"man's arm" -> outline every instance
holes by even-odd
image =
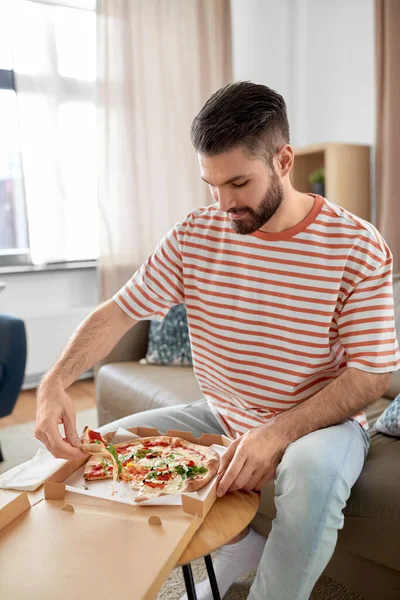
[[[84,320],[70,340],[58,361],[44,377],[38,389],[37,398],[37,410],[35,434],[56,457],[71,458],[77,458],[81,456],[80,451],[72,447],[79,437],[76,430],[76,413],[73,403],[65,391],[76,380],[87,370],[106,357],[126,332],[136,324],[112,299],[101,305]],[[65,441],[61,438],[57,426],[63,422],[66,436]]]
[[[323,389],[297,406],[281,414],[267,423],[251,430],[233,442],[221,460],[220,472],[222,477],[219,483],[217,494],[221,496],[228,491],[260,489],[274,476],[276,468],[289,444],[313,431],[339,423],[360,411],[382,395],[390,384],[390,373],[372,374],[353,368],[349,368]]]
[[[349,368],[324,388],[300,404],[278,416],[273,423],[276,434],[283,440],[286,446],[307,434],[322,428],[339,423],[359,412],[382,395],[389,388],[391,373],[368,373],[355,368]]]

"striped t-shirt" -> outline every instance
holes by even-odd
[[[226,214],[215,205],[194,210],[171,230],[132,278],[114,297],[118,305],[135,320],[162,319],[174,304],[186,304],[195,375],[213,413],[229,435],[235,438],[310,397],[351,366],[372,373],[392,372],[400,367],[400,359],[394,320],[391,253],[379,232],[370,224],[317,195],[313,208],[306,218],[297,226],[279,233],[256,232],[250,235],[240,235],[234,231]],[[362,426],[368,427],[364,412],[353,416]]]

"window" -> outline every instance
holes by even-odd
[[[3,15],[4,5],[0,5],[0,265],[24,263],[29,260],[28,237],[20,148],[20,144],[14,76],[12,68],[11,46],[7,22]]]
[[[96,127],[95,85],[96,77],[96,17],[93,0],[52,1],[6,0],[0,3],[0,261],[43,263],[97,258]]]

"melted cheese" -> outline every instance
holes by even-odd
[[[141,486],[139,493],[137,497],[140,498],[144,496],[147,498],[153,498],[157,497],[162,493],[174,494],[179,493],[182,487],[183,483],[182,477],[178,475],[169,481],[163,486],[159,484],[159,488],[154,488],[150,486],[145,484]],[[157,482],[155,479],[154,481],[156,484]]]
[[[136,444],[123,454],[119,454],[119,459],[122,464],[125,460],[130,459],[124,468],[124,479],[129,482],[132,489],[139,489],[138,498],[143,497],[154,498],[162,494],[175,494],[180,492],[186,480],[181,477],[178,473],[174,472],[174,468],[180,464],[193,461],[196,466],[199,466],[204,455],[194,450],[182,447],[174,448],[170,448],[163,446],[151,446],[149,449],[149,454],[159,452],[160,456],[153,458],[144,457],[140,459],[131,455],[137,453],[147,447],[143,444]],[[173,477],[162,485],[162,480],[150,479],[152,483],[159,484],[159,487],[153,487],[142,482],[150,472],[159,469],[164,470],[167,468],[173,472]],[[113,465],[113,469],[114,481],[117,471],[117,465],[111,454],[110,461]],[[168,458],[173,453],[174,458]]]

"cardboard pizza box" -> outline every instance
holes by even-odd
[[[80,493],[64,483],[89,457],[65,463],[41,488],[41,497],[35,495],[32,502],[26,492],[15,492],[2,496],[0,504],[0,589],[2,598],[17,600],[36,598],[43,600],[86,599],[89,595],[97,600],[153,600],[209,511],[216,498],[216,482],[211,486],[206,498],[201,500],[194,494],[182,494],[182,506],[165,506],[131,505]],[[205,434],[198,440],[190,432],[170,431],[164,434],[150,428],[135,428],[130,431],[141,437],[157,435],[172,435],[207,446],[214,444],[229,446],[230,440],[225,436]],[[108,441],[114,436],[112,432],[106,436]]]
[[[215,444],[227,448],[230,444],[232,440],[223,435],[213,434],[204,434],[198,439],[190,432],[178,430],[170,430],[166,433],[161,433],[156,428],[135,427],[126,430],[140,437],[161,436],[165,435],[175,437],[179,437],[187,441],[209,447]],[[217,482],[215,478],[212,484],[207,487],[207,494],[187,493],[181,494],[182,501],[181,510],[185,513],[195,515],[204,519],[215,501]],[[94,482],[88,482],[87,486],[88,490],[84,491],[83,486],[80,487],[68,485],[68,480],[75,473],[81,469],[90,457],[86,456],[81,459],[69,461],[47,480],[47,482],[64,484],[67,481],[67,491],[72,491],[83,494],[91,495],[95,494],[95,486],[91,485]],[[103,436],[106,441],[110,442],[116,433],[115,430]],[[110,491],[110,499],[117,503],[119,499],[118,495],[112,496]],[[158,510],[166,507],[158,506],[153,509]],[[134,506],[140,509],[142,507],[136,504]],[[111,492],[111,486],[109,488]]]

